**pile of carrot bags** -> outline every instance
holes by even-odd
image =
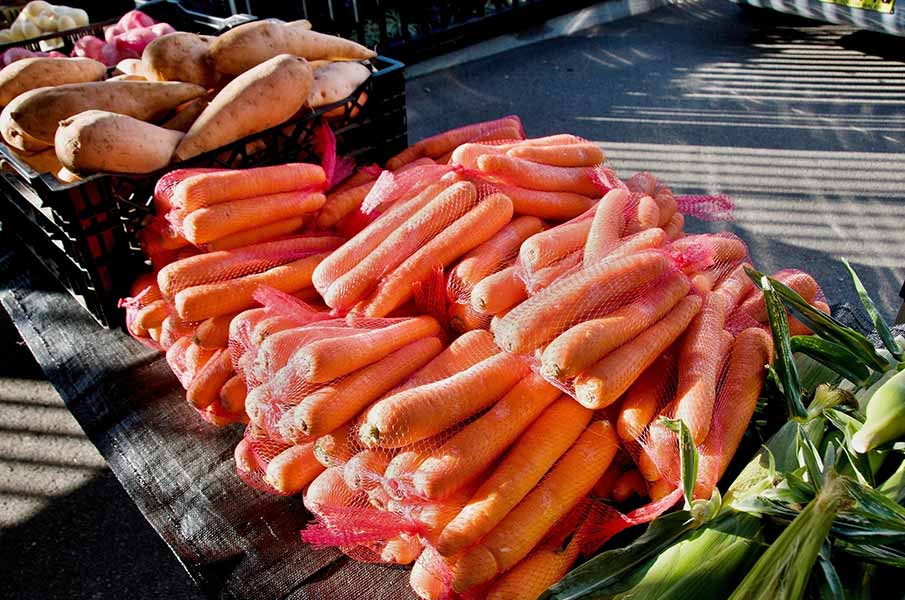
[[[744,242],[730,234],[686,234],[685,217],[713,220],[731,219],[731,202],[720,196],[678,196],[649,172],[620,179],[597,144],[566,134],[528,139],[517,116],[455,129],[420,141],[386,163],[355,170],[331,157],[323,166],[300,164],[235,171],[178,171],[162,178],[155,201],[158,215],[144,237],[155,270],[126,302],[130,333],[163,350],[198,413],[214,424],[247,423],[235,453],[237,472],[247,484],[277,495],[301,494],[314,519],[302,537],[312,544],[337,546],[359,560],[412,564],[411,586],[421,598],[535,598],[565,575],[580,556],[590,556],[620,530],[657,518],[683,498],[678,432],[689,434],[700,457],[695,497],[707,499],[730,462],[754,412],[774,350],[764,296],[745,272],[751,260]],[[816,280],[802,271],[786,270],[773,275],[819,311],[830,312]],[[809,329],[789,314],[788,327],[800,334]]]

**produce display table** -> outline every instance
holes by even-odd
[[[243,433],[240,426],[219,429],[203,422],[184,400],[184,391],[167,366],[164,356],[148,349],[119,330],[103,330],[80,305],[33,262],[6,247],[0,246],[0,301],[46,375],[135,504],[175,554],[191,576],[209,597],[245,600],[323,598],[339,600],[367,598],[374,600],[416,598],[408,585],[408,569],[358,563],[331,549],[317,550],[300,542],[299,533],[310,517],[299,498],[274,497],[249,488],[236,476],[231,452]]]

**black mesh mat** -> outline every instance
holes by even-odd
[[[243,433],[240,427],[219,429],[204,423],[184,401],[184,392],[168,368],[163,355],[151,351],[118,330],[102,330],[83,308],[44,272],[14,252],[0,246],[0,301],[44,372],[88,436],[99,449],[126,492],[208,597],[250,600],[266,599],[395,600],[416,598],[408,584],[408,568],[357,563],[334,550],[317,550],[300,542],[299,532],[310,518],[299,498],[278,498],[248,488],[236,477],[231,452]]]

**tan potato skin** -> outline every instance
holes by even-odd
[[[217,82],[217,75],[209,60],[209,42],[201,36],[184,32],[174,32],[153,40],[144,50],[141,59],[144,71],[150,81],[178,81],[197,84],[209,88]]]
[[[239,26],[219,36],[211,45],[210,50],[211,60],[217,72],[229,75],[237,75],[279,54],[290,54],[312,60],[328,59],[335,60],[363,60],[373,58],[377,54],[367,48],[349,40],[311,31],[309,22],[278,23],[271,21],[258,21]]]
[[[311,91],[308,98],[308,106],[314,108],[334,103],[346,98],[371,75],[371,71],[367,67],[357,62],[348,61],[346,62],[334,62],[319,68],[314,72],[314,79]]]
[[[173,153],[183,134],[179,132],[165,129],[131,117],[105,111],[89,110],[62,121],[55,134],[55,146],[57,157],[63,166],[73,172],[83,174],[97,172],[124,173],[148,173],[164,168],[170,163]]]
[[[176,159],[182,161],[261,131],[274,127],[288,120],[302,108],[308,97],[313,79],[312,70],[305,59],[285,54],[274,57],[242,74],[224,87],[214,98],[193,124],[176,150]]]
[[[54,136],[59,122],[71,116],[89,110],[105,110],[147,121],[158,119],[182,103],[204,95],[206,91],[203,87],[188,83],[133,81],[120,80],[99,82],[69,84],[32,90],[15,98],[3,111],[0,119],[4,139],[12,146],[24,150],[38,150],[54,145]],[[30,148],[18,146],[26,135],[43,145],[36,148]]]
[[[37,57],[19,60],[0,70],[0,106],[5,106],[18,96],[33,89],[57,85],[98,81],[103,78],[107,67],[101,62],[87,58],[53,58]]]

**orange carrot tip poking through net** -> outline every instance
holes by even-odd
[[[658,225],[659,221],[659,207],[654,199],[649,196],[643,196],[639,200],[631,218],[626,225],[626,234],[633,234]]]
[[[592,223],[587,235],[587,240],[584,246],[584,254],[583,261],[586,266],[598,262],[617,246],[625,226],[624,213],[630,199],[628,192],[618,189],[614,189],[607,193],[597,205]]]
[[[463,592],[492,579],[499,574],[508,570],[528,555],[531,551],[560,519],[570,512],[591,490],[594,484],[608,467],[619,445],[614,429],[607,421],[597,421],[592,423],[538,486],[475,546],[466,550],[453,569],[453,588],[458,592]]]
[[[566,396],[561,396],[542,413],[519,437],[494,470],[489,474],[458,515],[444,528],[437,542],[437,549],[444,556],[451,557],[477,542],[500,523],[543,477],[550,468],[572,445],[589,423],[593,413]]]
[[[610,405],[624,393],[646,368],[682,334],[701,307],[702,302],[700,298],[695,296],[688,296],[677,304],[666,316],[632,340],[613,352],[578,376],[575,381],[575,388],[578,401],[589,408],[598,409]]]
[[[375,403],[367,412],[360,430],[360,442],[369,447],[399,448],[436,435],[488,407],[515,385],[528,371],[528,364],[518,356],[507,354],[498,354],[446,379],[393,394]]]
[[[349,423],[327,434],[320,437],[315,441],[313,451],[316,458],[324,467],[328,468],[341,466],[350,459],[354,452],[354,448],[352,445],[353,425]]]
[[[194,175],[182,181],[175,186],[172,201],[172,205],[187,211],[191,211],[216,204],[237,200],[295,191],[325,184],[326,176],[321,166],[312,164],[294,163],[276,166],[237,170],[225,170]]]
[[[590,168],[582,167],[563,167],[543,165],[505,155],[488,154],[479,157],[477,163],[480,170],[486,174],[501,178],[507,183],[518,186],[543,191],[567,192],[591,196],[598,195],[601,191],[592,178]]]
[[[494,332],[496,343],[509,352],[529,352],[544,345],[555,336],[603,308],[628,292],[658,278],[670,268],[671,260],[661,252],[651,250],[624,257],[618,257],[606,260],[561,278],[514,308],[502,318]]]

